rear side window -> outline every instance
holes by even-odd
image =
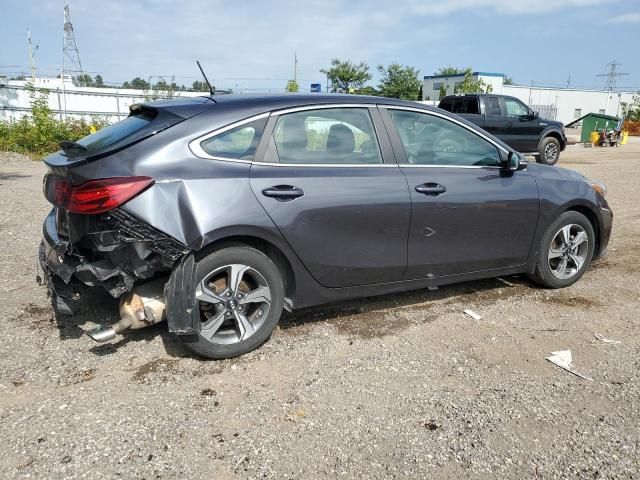
[[[230,159],[253,160],[257,146],[262,135],[267,118],[265,117],[235,127],[204,140],[200,144],[202,150],[211,156]]]
[[[438,107],[447,111],[452,112],[453,104],[453,100],[450,98],[445,98],[439,103]]]
[[[498,97],[485,97],[485,110],[486,115],[500,116],[502,115],[500,106],[500,102]]]
[[[478,114],[478,100],[474,97],[459,97],[454,100],[452,112],[460,114]]]

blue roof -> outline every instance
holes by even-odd
[[[481,72],[476,71],[472,72],[473,77],[474,76],[497,77],[505,77],[506,75],[502,73],[490,72]],[[424,76],[424,80],[425,79],[452,78],[457,77],[464,77],[464,73],[459,74],[439,75]]]

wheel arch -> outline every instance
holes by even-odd
[[[545,132],[540,140],[539,145],[540,146],[545,139],[549,137],[555,138],[560,144],[561,150],[564,150],[566,146],[566,143],[564,139],[562,134],[558,131],[554,129]]]
[[[284,282],[286,297],[292,300],[295,296],[295,291],[296,279],[291,260],[282,247],[276,244],[273,240],[255,232],[245,232],[232,230],[217,235],[195,253],[197,260],[217,250],[231,246],[249,246],[261,252],[270,258],[274,262],[281,273]]]

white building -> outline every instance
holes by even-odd
[[[95,116],[99,116],[111,122],[117,121],[128,116],[130,105],[150,100],[154,92],[132,89],[112,88],[78,87],[73,84],[71,77],[65,75],[65,80],[55,77],[35,77],[34,86],[38,89],[45,89],[48,93],[48,106],[58,119],[71,118],[84,118],[88,120]],[[0,78],[0,120],[17,120],[31,113],[31,93],[29,85],[32,80],[4,80]],[[208,92],[198,92],[176,91],[173,96],[195,96],[208,95]]]
[[[542,117],[561,121],[566,124],[588,113],[600,113],[613,116],[621,116],[625,105],[631,104],[637,92],[621,92],[605,90],[594,90],[567,88],[560,88],[514,85],[504,85],[505,75],[500,73],[478,72],[472,72],[473,80],[480,80],[492,86],[492,93],[512,96],[521,100],[540,113]],[[454,94],[455,87],[464,79],[464,74],[444,75],[425,76],[423,83],[423,101],[438,101],[441,86],[445,87],[448,95]]]

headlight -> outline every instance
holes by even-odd
[[[604,198],[606,197],[607,190],[605,185],[602,182],[588,181],[589,186],[592,188]]]

